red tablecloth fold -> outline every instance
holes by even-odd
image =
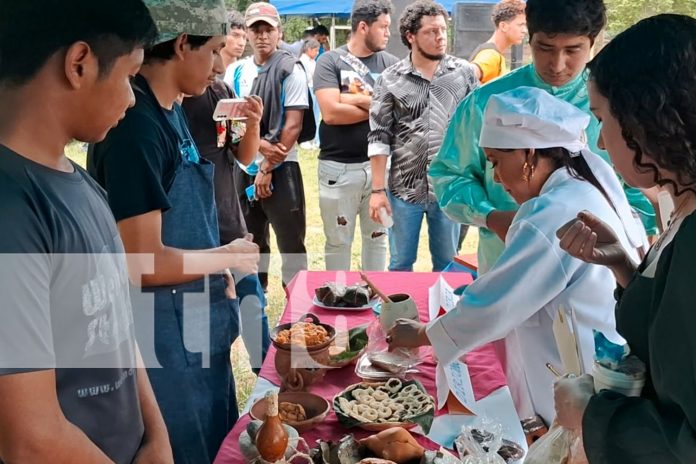
[[[375,317],[372,311],[357,312],[324,310],[313,305],[314,289],[329,281],[343,282],[349,285],[361,280],[357,272],[312,272],[304,271],[299,273],[287,288],[288,303],[279,323],[295,322],[304,314],[310,312],[316,314],[321,321],[335,327],[340,332],[372,321]],[[428,290],[442,274],[453,288],[472,282],[471,275],[464,273],[418,273],[383,272],[367,274],[385,294],[408,293],[415,299],[422,321],[428,321]],[[492,346],[488,345],[465,355],[476,399],[483,398],[506,384],[505,376]],[[362,380],[354,374],[354,365],[329,371],[322,382],[310,387],[309,391],[332,401],[333,397],[348,386]],[[336,440],[351,432],[359,439],[371,434],[359,429],[346,430],[339,424],[333,410],[323,423],[301,435],[313,447],[318,438]],[[235,425],[224,441],[215,460],[217,464],[239,464],[244,462],[238,443],[239,436],[251,419],[245,414]],[[418,367],[420,372],[415,376],[434,397],[436,392],[435,379],[435,363],[432,356],[432,350],[428,347],[422,351],[425,362]],[[275,350],[272,346],[261,370],[260,376],[279,386],[280,380],[274,366]],[[418,434],[415,438],[428,449],[436,449],[440,447]]]

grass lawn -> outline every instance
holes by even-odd
[[[305,189],[307,220],[306,245],[310,270],[325,270],[323,250],[325,242],[322,223],[319,210],[317,172],[317,150],[300,150],[300,161]],[[256,377],[251,371],[246,352],[240,338],[233,344],[232,362],[240,410],[243,408],[254,385]],[[268,302],[267,312],[270,326],[275,327],[285,305],[285,296],[280,279],[280,258],[277,254],[272,256],[269,277]],[[427,227],[424,223],[421,232],[418,256],[414,271],[429,272],[431,268],[430,255],[428,249]],[[73,143],[66,150],[69,157],[83,166],[85,165],[86,153],[81,144]],[[468,234],[463,247],[463,253],[473,253],[477,247],[478,235],[473,227]],[[352,270],[360,269],[361,237],[357,232],[352,255]],[[277,252],[274,236],[271,241],[273,252]]]

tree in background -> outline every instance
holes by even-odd
[[[234,9],[242,13],[244,13],[249,4],[253,3],[253,0],[225,0],[226,6],[230,9]]]
[[[608,28],[611,35],[615,35],[644,18],[662,13],[674,13],[685,14],[696,17],[696,0],[607,0],[608,14]]]

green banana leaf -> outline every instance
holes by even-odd
[[[349,345],[347,350],[337,355],[330,358],[332,364],[337,364],[350,361],[359,356],[367,345],[368,341],[368,338],[366,330],[369,325],[365,325],[359,326],[349,330]]]

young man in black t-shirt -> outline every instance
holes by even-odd
[[[5,110],[0,117],[0,200],[3,222],[0,232],[0,294],[3,300],[0,315],[0,461],[35,463],[87,462],[92,463],[173,462],[168,436],[145,370],[137,367],[138,351],[136,346],[123,246],[103,191],[82,169],[65,157],[64,146],[74,139],[93,143],[102,139],[134,102],[129,78],[137,73],[143,58],[143,46],[155,37],[155,26],[141,0],[72,0],[60,2],[24,0],[3,3],[0,18],[0,99]]]
[[[383,226],[372,221],[369,214],[369,204],[371,188],[371,170],[368,155],[369,111],[374,82],[382,71],[400,60],[385,51],[389,37],[390,15],[393,9],[390,0],[356,0],[351,17],[351,36],[346,46],[322,54],[317,62],[314,78],[314,88],[322,116],[320,127],[319,184],[320,209],[326,238],[325,253],[327,270],[350,270],[351,252],[356,222],[359,216],[362,236],[362,270],[381,271],[385,269],[387,248],[387,233]]]

